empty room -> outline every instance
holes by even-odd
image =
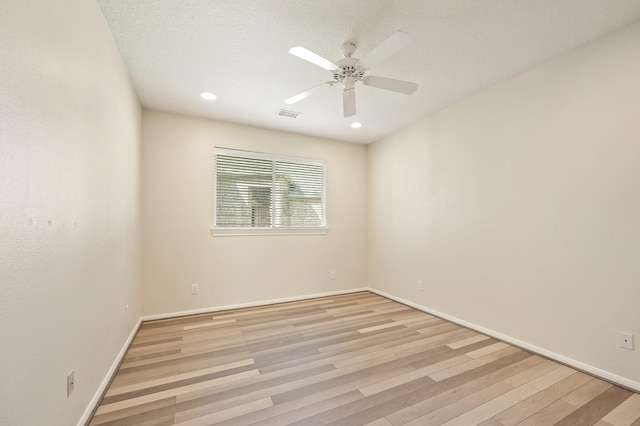
[[[2,0],[0,12],[0,426],[153,425],[462,425],[555,425],[640,426],[640,1],[591,0],[264,0]]]

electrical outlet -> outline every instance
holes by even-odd
[[[423,285],[423,281],[422,280],[418,280],[417,283],[417,287],[419,291],[423,291],[424,289]]]
[[[128,320],[129,318],[129,305],[125,305],[125,320]]]
[[[626,348],[624,349],[632,350],[634,349],[633,340],[633,334],[619,331],[618,334],[618,343],[621,348]]]
[[[70,396],[74,389],[75,385],[75,372],[73,369],[67,376],[67,397]]]
[[[330,278],[331,280],[335,280],[336,278],[336,273],[335,271],[331,271],[330,274]]]
[[[194,283],[195,284],[191,284],[191,294],[198,294],[199,292],[199,285]]]

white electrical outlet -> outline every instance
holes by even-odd
[[[125,320],[128,320],[129,318],[129,305],[125,305]]]
[[[199,285],[195,283],[193,284],[191,284],[191,294],[198,294],[199,292]]]
[[[330,278],[331,280],[335,280],[336,278],[336,273],[335,271],[331,271],[330,274]]]
[[[423,282],[422,280],[418,280],[417,283],[417,287],[419,291],[423,291],[424,289]]]
[[[67,396],[70,396],[74,389],[75,385],[75,372],[73,369],[67,376]]]
[[[633,334],[619,331],[618,334],[618,343],[621,348],[626,348],[624,349],[632,350],[634,349],[633,340]]]

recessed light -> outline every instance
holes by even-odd
[[[350,127],[355,129],[356,128],[360,128],[362,127],[362,123],[358,122],[355,122],[351,124]]]
[[[208,100],[215,100],[217,99],[216,95],[210,92],[202,92],[200,95],[203,99]]]

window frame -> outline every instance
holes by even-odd
[[[214,147],[213,164],[213,224],[211,228],[211,236],[235,236],[258,235],[326,235],[329,229],[327,225],[327,210],[326,206],[327,196],[326,186],[327,174],[327,168],[325,160],[275,154],[219,147]],[[272,162],[272,169],[275,175],[274,165],[276,161],[280,161],[301,164],[311,164],[315,166],[321,166],[322,172],[321,219],[321,225],[312,227],[290,226],[278,226],[272,225],[265,227],[239,226],[240,227],[217,226],[217,200],[218,196],[217,185],[218,176],[217,171],[217,155],[227,155],[232,156],[267,160]]]

